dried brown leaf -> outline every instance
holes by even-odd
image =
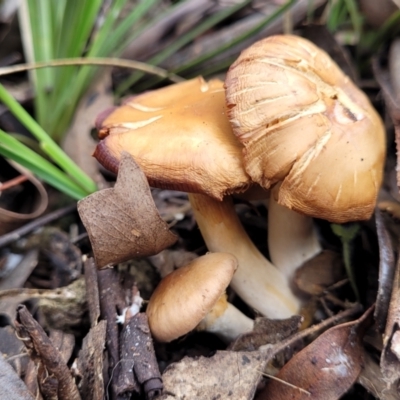
[[[83,344],[76,361],[76,370],[81,376],[78,388],[83,399],[103,400],[104,396],[103,365],[103,354],[106,343],[106,330],[107,322],[102,319],[96,326],[92,327],[83,340]]]
[[[209,400],[218,399],[241,400],[249,400],[253,398],[260,376],[260,371],[264,369],[266,357],[260,352],[239,352],[219,351],[212,357],[208,358],[202,357],[194,359],[187,357],[177,363],[171,364],[163,374],[164,390],[165,395],[160,398],[163,400],[175,400],[194,399]]]
[[[387,383],[394,384],[400,377],[400,317],[399,313],[400,301],[400,260],[398,260],[393,278],[391,294],[385,331],[383,335],[383,340],[384,348],[381,354],[381,359],[380,364],[382,373]]]
[[[23,381],[19,377],[11,366],[4,358],[4,356],[0,353],[0,376],[1,398],[11,400],[33,400],[34,398],[27,388]]]
[[[385,225],[383,216],[381,210],[375,210],[375,216],[379,249],[380,262],[379,269],[379,283],[375,309],[374,315],[379,331],[383,332],[385,328],[388,313],[391,294],[392,292],[393,280],[395,273],[395,266],[394,251],[390,235]]]
[[[314,257],[304,263],[301,267],[296,270],[295,277],[295,283],[297,287],[304,292],[314,296],[322,294],[327,288],[340,280],[343,276],[343,263],[341,255],[330,250],[323,250]]]
[[[306,399],[321,400],[337,400],[351,387],[361,371],[363,362],[362,334],[366,324],[370,322],[371,309],[369,309],[360,319],[339,325],[328,330],[291,359],[281,370],[277,376],[279,380],[270,380],[265,388],[256,399],[261,400],[285,400],[289,399],[296,400]]]
[[[176,236],[170,232],[167,225],[161,218],[156,208],[145,176],[129,153],[124,153],[121,160],[117,180],[114,188],[101,190],[78,202],[78,211],[87,230],[92,244],[94,255],[98,268],[135,258],[153,255],[170,246],[177,240]]]

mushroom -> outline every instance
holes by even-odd
[[[298,312],[300,304],[291,291],[286,278],[259,251],[252,243],[238,220],[232,201],[222,199],[231,193],[244,191],[252,182],[242,166],[242,146],[233,134],[226,114],[224,90],[222,81],[212,80],[206,83],[201,77],[139,95],[129,100],[109,114],[102,114],[97,123],[101,140],[93,154],[104,167],[116,172],[122,151],[129,152],[144,172],[151,186],[190,192],[190,198],[199,226],[209,250],[232,253],[238,258],[239,267],[231,282],[232,288],[246,303],[264,315],[273,318],[286,318]]]
[[[226,300],[225,291],[231,280],[237,268],[237,260],[233,255],[226,253],[207,253],[186,265],[174,271],[162,279],[150,298],[146,312],[153,337],[160,342],[169,342],[188,333],[197,327],[197,329],[214,333],[227,342],[234,340],[240,335],[252,330],[254,322]]]
[[[270,197],[270,217],[269,230],[271,258],[274,264],[290,278],[300,262],[318,251],[319,247],[310,220],[303,216],[320,218],[337,223],[368,219],[372,214],[382,179],[385,153],[385,132],[381,119],[370,103],[367,97],[340,69],[326,53],[307,40],[297,36],[287,35],[276,35],[257,42],[244,51],[229,69],[225,82],[228,116],[236,136],[244,146],[243,150],[245,169],[253,180],[266,189],[275,185],[274,195]],[[308,231],[306,255],[298,260],[288,258],[277,248],[282,247],[288,248],[287,255],[295,252],[296,244],[287,247],[287,238],[304,246],[304,240],[298,237]],[[293,223],[299,235],[290,230]]]

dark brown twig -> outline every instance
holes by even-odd
[[[41,217],[37,218],[33,221],[15,230],[4,235],[0,236],[0,247],[7,245],[38,228],[43,226],[68,214],[76,210],[76,203],[70,205],[47,214]]]
[[[80,400],[81,398],[71,374],[60,353],[54,346],[44,330],[32,316],[25,306],[20,305],[17,309],[17,315],[15,325],[18,336],[22,340],[31,356],[36,362],[40,366],[44,368],[42,376],[51,376],[58,381],[58,399],[63,400]],[[39,385],[44,382],[39,381]]]
[[[97,325],[100,315],[99,290],[98,285],[97,272],[97,268],[94,262],[94,258],[87,258],[84,263],[84,272],[86,288],[86,298],[87,298],[91,327]]]
[[[125,371],[133,369],[138,381],[142,385],[147,399],[153,399],[161,394],[163,387],[161,376],[155,354],[147,318],[146,313],[138,313],[129,320],[122,333],[121,338],[121,361],[125,367]]]
[[[117,313],[121,312],[125,306],[122,287],[119,284],[119,279],[118,274],[115,269],[107,269],[98,271],[98,280],[100,299],[101,318],[107,321],[106,343],[108,355],[108,376],[104,376],[107,383],[111,379],[111,398],[116,400],[118,391],[118,378],[117,369],[119,358],[119,334],[118,327],[116,323]]]

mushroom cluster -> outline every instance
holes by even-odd
[[[129,99],[120,107],[100,115],[96,123],[101,138],[94,155],[103,166],[116,172],[123,151],[130,153],[148,178],[150,185],[156,187],[189,192],[189,197],[196,219],[209,251],[231,253],[237,258],[239,266],[231,281],[231,287],[245,302],[262,314],[274,318],[286,318],[298,312],[301,303],[292,293],[288,280],[261,253],[254,245],[243,228],[236,214],[230,194],[243,191],[252,183],[244,169],[242,155],[243,147],[233,133],[226,114],[225,95],[222,81],[214,80],[206,82],[201,77],[146,93]]]
[[[196,219],[209,251],[229,253],[235,257],[239,265],[231,281],[232,288],[245,302],[263,315],[273,318],[286,318],[298,312],[301,304],[289,288],[294,269],[321,250],[311,216],[339,223],[370,218],[382,179],[385,150],[385,134],[382,122],[367,98],[323,51],[305,39],[289,35],[278,35],[257,42],[242,53],[229,70],[224,84],[218,80],[205,81],[201,77],[142,94],[129,99],[121,106],[101,115],[96,122],[101,140],[94,154],[102,165],[116,173],[123,150],[129,152],[143,170],[152,186],[187,191]],[[230,194],[243,192],[256,183],[273,191],[270,196],[268,233],[272,265],[252,243],[236,215]]]
[[[269,245],[272,262],[290,278],[297,267],[317,253],[320,249],[311,220],[305,216],[320,218],[337,223],[369,219],[373,211],[382,179],[385,154],[385,132],[381,119],[365,95],[325,52],[306,39],[290,35],[276,35],[257,42],[243,52],[230,68],[225,81],[226,97],[229,118],[235,135],[245,147],[243,152],[245,169],[252,179],[266,189],[276,185],[270,200]],[[294,250],[301,247],[303,254]],[[290,251],[282,252],[284,246]]]

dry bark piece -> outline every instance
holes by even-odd
[[[61,355],[51,342],[41,326],[35,321],[28,311],[25,306],[19,306],[17,310],[17,316],[15,321],[15,325],[18,335],[22,340],[30,354],[31,358],[35,360],[38,365],[43,365],[44,370],[43,376],[53,376],[58,382],[58,389],[57,393],[60,400],[80,400],[81,397],[70,372],[67,366],[62,359]]]
[[[161,400],[175,400],[194,399],[211,400],[218,399],[241,400],[252,400],[260,377],[260,371],[264,370],[266,356],[259,352],[238,352],[218,351],[215,355],[209,358],[202,357],[194,359],[186,357],[178,363],[171,364],[163,373],[164,391],[165,395],[161,397]]]
[[[62,360],[67,364],[71,357],[74,349],[75,343],[75,336],[72,334],[64,332],[60,330],[51,329],[49,333],[50,340],[56,348],[60,353]]]
[[[191,80],[139,95],[127,100],[123,105],[115,109],[105,119],[103,114],[96,123],[99,129],[99,135],[102,140],[97,147],[94,155],[103,166],[116,173],[123,150],[132,154],[148,179],[150,185],[155,187],[207,194],[220,200],[224,195],[246,189],[250,182],[242,166],[242,147],[234,136],[226,116],[223,83],[218,80],[205,81],[200,77]]]
[[[176,236],[170,232],[166,223],[162,220],[157,211],[145,176],[131,156],[125,152],[122,159],[117,180],[114,188],[101,190],[78,202],[78,211],[89,235],[92,246],[97,267],[102,268],[108,265],[126,261],[133,258],[142,257],[153,255],[170,246],[176,241]]]
[[[8,362],[7,362],[2,354],[0,354],[0,376],[1,398],[9,400],[34,400],[34,398],[24,383],[17,374]]]
[[[280,371],[276,376],[280,381],[271,379],[255,399],[259,400],[303,399],[328,400],[337,400],[351,387],[361,371],[363,362],[363,354],[362,337],[366,326],[370,324],[372,309],[369,309],[362,317],[357,320],[339,325],[329,329],[292,358]]]
[[[119,334],[118,327],[116,322],[117,314],[120,314],[125,306],[124,291],[120,284],[118,272],[114,269],[107,269],[98,271],[98,280],[100,300],[101,318],[107,321],[106,336],[106,346],[108,362],[108,367],[104,376],[104,381],[107,382],[111,380],[110,390],[113,398],[117,398],[117,393],[119,393],[118,376],[116,367],[119,361]]]
[[[163,385],[154,349],[147,318],[146,313],[138,313],[131,318],[125,326],[121,335],[121,361],[123,366],[119,377],[129,374],[133,375],[133,370],[138,381],[143,387],[147,399],[150,400],[160,395],[163,389]]]
[[[351,220],[367,219],[371,216],[382,179],[385,150],[385,131],[379,116],[366,97],[337,66],[326,53],[305,39],[289,35],[277,35],[259,41],[243,52],[236,62],[229,69],[225,83],[228,113],[235,134],[245,146],[244,159],[246,170],[254,181],[267,188],[278,182],[282,182],[278,196],[278,203],[301,213],[339,223]],[[341,172],[332,175],[332,168]]]
[[[78,386],[82,399],[104,400],[105,384],[103,374],[103,355],[105,347],[106,337],[106,331],[107,321],[102,320],[96,325],[91,328],[89,332],[83,340],[82,347],[75,362],[76,373],[80,375],[81,379]]]
[[[87,300],[90,319],[91,327],[94,327],[97,323],[100,317],[100,312],[99,291],[97,273],[97,269],[95,264],[93,258],[86,258],[84,265],[84,271],[86,290],[86,296]]]

